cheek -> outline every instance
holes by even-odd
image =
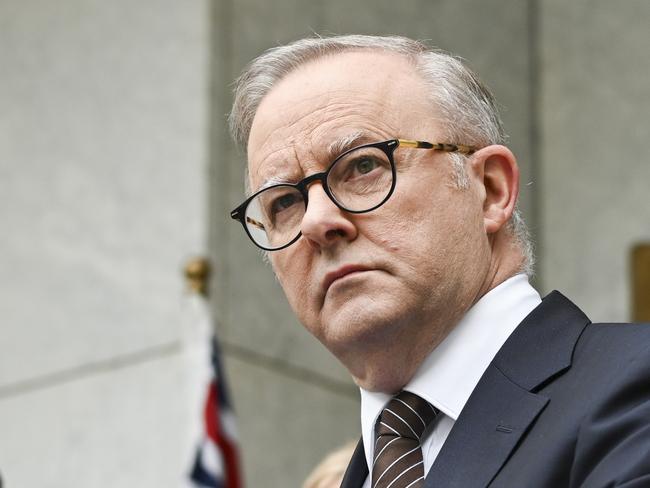
[[[418,190],[407,194],[403,192],[394,194],[394,200],[387,205],[382,213],[377,215],[381,231],[378,236],[383,248],[395,252],[410,254],[425,254],[432,249],[436,249],[445,233],[445,228],[453,221],[449,217],[448,210],[439,208],[441,203],[430,197],[430,192],[423,192]]]
[[[383,212],[383,215],[377,215],[377,225],[373,225],[372,232],[368,231],[363,233],[371,240],[375,242],[380,248],[392,253],[396,253],[409,246],[405,246],[409,239],[409,227],[406,222],[397,215],[391,212]]]
[[[378,225],[377,232],[369,233],[370,238],[414,271],[431,273],[430,267],[439,272],[441,267],[454,266],[459,257],[470,251],[471,243],[476,241],[476,230],[481,228],[481,220],[475,209],[475,204],[471,200],[472,196],[463,190],[447,189],[440,184],[436,185],[437,190],[432,190],[431,181],[424,185],[419,182],[413,182],[410,191],[396,191],[392,199],[376,216]]]
[[[309,266],[301,256],[296,253],[287,253],[280,256],[272,256],[271,261],[272,267],[289,303],[296,314],[301,321],[306,319],[306,312],[310,310],[310,303],[308,299],[308,287],[310,280]]]
[[[410,280],[432,265],[440,251],[440,244],[436,239],[437,234],[432,227],[430,220],[432,216],[427,212],[421,214],[413,212],[409,214],[391,211],[377,216],[376,225],[366,227],[367,231],[363,233],[380,251],[380,255],[386,255],[386,263],[392,273]]]

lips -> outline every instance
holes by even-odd
[[[362,265],[344,265],[335,270],[328,273],[325,276],[322,287],[323,292],[326,293],[331,285],[337,280],[343,278],[343,277],[352,273],[371,270],[372,269]]]

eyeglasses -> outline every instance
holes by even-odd
[[[263,250],[274,251],[285,248],[297,241],[301,235],[300,227],[308,205],[308,186],[316,181],[320,181],[326,194],[338,208],[347,212],[357,214],[369,212],[376,209],[385,203],[393,193],[396,183],[396,171],[393,154],[398,146],[419,149],[430,149],[446,152],[456,152],[467,155],[473,154],[477,149],[471,146],[399,139],[392,140],[362,145],[348,150],[336,158],[325,172],[313,174],[295,184],[281,183],[261,189],[252,195],[231,212],[231,218],[240,222],[252,242]]]

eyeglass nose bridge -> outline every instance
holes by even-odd
[[[308,194],[308,188],[313,182],[320,181],[324,191],[328,197],[337,207],[341,208],[340,204],[336,201],[330,191],[327,180],[329,174],[329,170],[324,172],[316,173],[309,176],[300,181],[296,186],[296,187],[300,192],[304,200],[305,207],[306,209],[309,201]]]

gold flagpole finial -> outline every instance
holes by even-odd
[[[201,295],[207,298],[209,281],[210,280],[211,268],[208,258],[198,256],[200,257],[194,257],[188,260],[184,269],[184,273],[187,285],[190,291]]]

